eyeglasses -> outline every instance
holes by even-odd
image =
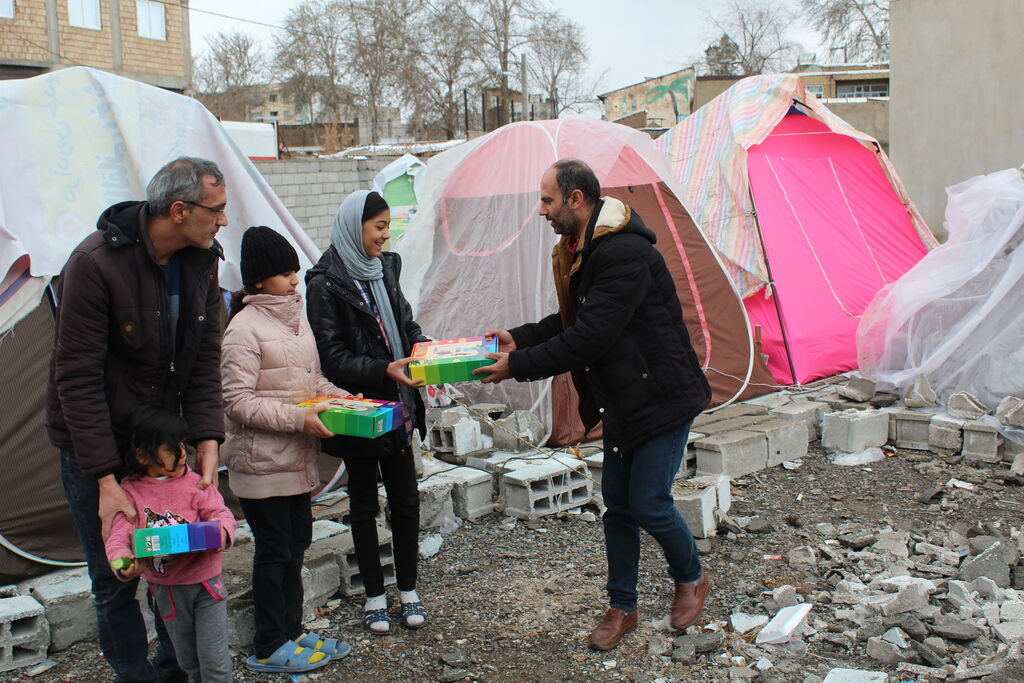
[[[180,200],[184,203],[203,208],[207,210],[216,214],[224,214],[226,211],[226,206],[220,207],[221,208],[207,206],[194,201],[184,200]]]

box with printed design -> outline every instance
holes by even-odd
[[[220,521],[207,521],[137,529],[133,530],[133,545],[136,558],[188,553],[221,548],[222,538]]]
[[[489,354],[497,352],[498,344],[496,336],[490,335],[478,337],[470,337],[418,343],[414,346],[411,354],[413,361],[408,365],[410,377],[415,380],[423,380],[425,384],[432,385],[453,382],[480,380],[484,377],[472,375],[474,369],[493,364],[495,360],[485,357]]]
[[[297,405],[303,409],[325,404],[330,407],[319,414],[320,420],[328,430],[335,434],[371,438],[375,438],[395,429],[404,422],[402,403],[398,402],[377,400],[347,396],[324,395],[313,398]]]

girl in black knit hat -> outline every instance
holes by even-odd
[[[227,430],[221,456],[229,470],[229,485],[240,501],[255,541],[252,581],[255,623],[254,654],[245,661],[248,668],[259,671],[295,673],[315,669],[350,653],[349,645],[302,630],[303,591],[301,574],[304,552],[310,544],[312,524],[310,491],[319,484],[317,457],[320,451],[319,439],[333,436],[319,420],[317,409],[299,408],[296,404],[321,394],[349,395],[323,377],[314,338],[302,310],[302,296],[297,293],[299,261],[296,251],[284,237],[266,226],[250,227],[242,237],[240,268],[245,289],[239,295],[223,338],[221,364]]]

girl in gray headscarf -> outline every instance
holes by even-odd
[[[367,594],[363,625],[374,634],[386,634],[392,630],[380,559],[376,522],[378,512],[377,483],[378,472],[386,489],[392,526],[395,570],[400,597],[402,623],[408,628],[420,628],[426,623],[426,612],[416,590],[419,520],[419,501],[411,439],[413,428],[424,429],[423,401],[406,371],[413,343],[429,341],[422,333],[399,286],[401,259],[396,253],[382,250],[389,237],[390,209],[377,192],[357,191],[345,198],[332,221],[331,244],[315,267],[307,273],[307,313],[315,336],[324,375],[333,383],[375,400],[401,400],[405,410],[405,426],[374,439],[340,436],[322,442],[323,451],[344,459],[349,477],[350,512],[355,552]]]

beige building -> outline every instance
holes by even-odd
[[[66,66],[90,66],[171,90],[184,91],[190,80],[191,64],[188,19],[188,0],[169,2],[154,0],[0,0],[0,78],[28,77]]]
[[[987,0],[983,2],[964,2],[960,0],[891,0],[890,55],[893,88],[900,95],[892,101],[890,116],[893,161],[911,196],[931,228],[942,239],[946,233],[942,225],[946,202],[945,188],[978,175],[1018,166],[1024,163],[1024,127],[1021,116],[1024,93],[1024,45],[1019,32],[1024,23],[1024,3],[1020,0]]]
[[[629,120],[635,122],[642,118],[644,122],[640,127],[646,129],[667,129],[690,114],[695,86],[695,71],[692,66],[598,95],[605,108],[604,119],[617,122],[627,116]],[[635,116],[639,112],[646,112],[644,117]]]

